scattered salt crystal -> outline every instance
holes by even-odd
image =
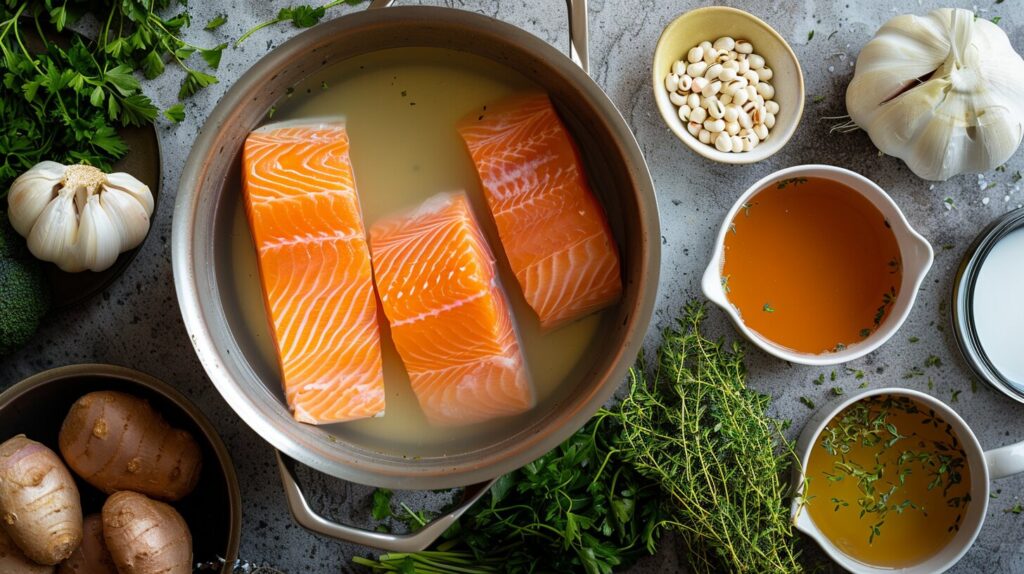
[[[934,184],[930,184],[929,186],[929,190],[934,190],[935,186]]]
[[[981,201],[983,205],[988,205],[990,201],[990,198],[986,197],[981,200]]]
[[[831,65],[827,67],[829,72],[834,72],[834,66]]]
[[[1004,197],[1004,202],[1009,202],[1011,196],[1007,195],[1005,196]]]

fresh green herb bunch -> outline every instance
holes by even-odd
[[[737,342],[729,346],[708,339],[700,331],[706,308],[700,303],[691,301],[677,327],[666,329],[652,373],[641,365],[632,371],[630,392],[614,415],[624,427],[622,447],[628,462],[649,479],[659,483],[670,504],[670,523],[686,541],[692,569],[697,572],[801,572],[785,499],[788,488],[782,477],[796,457],[791,444],[781,434],[786,424],[767,415],[770,399],[746,387],[742,348]]]
[[[521,469],[500,478],[492,488],[489,497],[472,509],[444,535],[443,541],[429,552],[385,554],[375,561],[356,557],[353,562],[376,570],[409,573],[485,573],[584,572],[592,574],[606,574],[630,565],[642,555],[655,553],[663,519],[660,488],[655,481],[644,477],[624,462],[620,447],[622,428],[617,417],[605,412],[596,417],[559,447]],[[378,517],[387,513],[375,512]]]
[[[162,74],[168,62],[180,67],[186,72],[177,97],[184,99],[218,80],[214,76],[193,67],[189,59],[197,51],[210,69],[217,69],[225,43],[212,48],[200,48],[181,39],[182,30],[190,24],[188,13],[184,9],[169,17],[160,14],[171,11],[177,0],[0,0],[0,52],[4,62],[0,96],[0,156],[0,195],[5,194],[13,178],[41,160],[52,160],[64,163],[86,163],[106,170],[127,152],[127,146],[117,132],[117,127],[146,125],[154,120],[159,110],[141,90],[135,71],[150,79]],[[90,12],[100,25],[98,39],[86,41],[74,34],[68,44],[57,39],[66,26]],[[177,104],[164,112],[173,122],[183,119],[183,105]]]

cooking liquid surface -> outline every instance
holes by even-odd
[[[345,116],[351,143],[350,153],[366,229],[381,217],[415,207],[436,193],[465,189],[498,263],[500,276],[520,333],[527,364],[537,394],[538,406],[526,414],[465,427],[444,428],[429,425],[411,389],[407,374],[391,340],[387,319],[379,312],[386,393],[386,411],[383,417],[320,427],[339,439],[373,451],[412,458],[437,456],[479,448],[506,438],[549,410],[580,380],[588,366],[587,359],[604,314],[591,315],[549,333],[542,333],[536,315],[528,307],[502,251],[480,187],[479,178],[455,124],[459,119],[511,94],[538,88],[519,74],[496,63],[469,54],[434,48],[400,48],[354,57],[309,78],[278,104],[270,122]],[[280,372],[262,297],[255,252],[240,192],[232,231],[232,260],[235,290],[249,330],[260,347],[265,370]],[[283,398],[280,388],[271,389]]]
[[[726,234],[723,274],[728,299],[737,308],[745,324],[769,342],[803,353],[818,354],[851,346],[871,334],[887,316],[901,286],[902,268],[898,243],[882,214],[865,196],[842,184],[825,178],[800,178],[776,182],[752,196],[733,221],[731,231]]]
[[[882,396],[863,400],[847,408],[833,419],[813,447],[807,469],[809,501],[806,510],[817,527],[840,550],[855,560],[877,567],[898,568],[918,564],[937,553],[955,537],[958,523],[968,510],[971,479],[969,468],[958,438],[944,421],[934,416],[929,407],[905,397]],[[834,456],[826,450],[826,441],[833,437],[833,445],[842,443],[834,438],[843,436],[842,429],[859,428],[850,423],[858,417],[842,420],[860,405],[867,406],[870,420],[875,420],[884,409],[890,414],[883,419],[905,437],[886,448],[893,435],[883,427],[876,432],[880,443],[865,447],[862,435],[850,442],[850,451],[843,455],[836,445]],[[868,497],[862,483],[852,474],[843,470],[842,465],[874,474],[881,467],[880,478],[873,483],[874,493]],[[890,509],[883,516],[878,512],[867,512],[861,517],[861,500],[880,501],[891,490],[886,503]],[[900,463],[901,456],[909,459],[911,454],[927,456],[927,461],[909,460]],[[895,509],[908,500],[919,508],[907,506],[900,512]],[[948,464],[948,472],[940,475],[936,472],[944,462]],[[872,539],[872,526],[881,522],[877,532]],[[899,480],[901,471],[906,473],[902,486]],[[953,473],[959,473],[959,481],[953,478]]]

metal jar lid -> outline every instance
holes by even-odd
[[[1006,395],[1024,404],[1024,380],[1012,380],[997,367],[986,353],[976,327],[974,312],[974,297],[977,283],[983,264],[995,245],[1011,233],[1024,227],[1024,209],[1016,209],[997,219],[982,232],[967,251],[958,271],[953,288],[951,309],[956,338],[960,351],[977,376]],[[1022,296],[1024,296],[1024,286],[1022,286]]]

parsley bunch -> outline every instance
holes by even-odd
[[[596,417],[556,449],[520,469],[500,478],[485,498],[444,535],[443,541],[427,552],[386,554],[374,560],[357,557],[352,561],[377,571],[393,571],[407,573],[485,573],[580,572],[604,574],[627,567],[643,555],[655,553],[660,535],[663,509],[659,485],[624,463],[620,448],[622,425],[606,411]],[[374,516],[380,520],[389,514],[388,496],[374,495]],[[412,521],[422,523],[426,518],[415,514]]]
[[[180,100],[217,81],[216,77],[193,66],[189,59],[197,51],[209,70],[217,69],[225,43],[208,49],[188,43],[180,35],[190,22],[187,10],[166,17],[160,14],[171,10],[176,0],[0,0],[0,52],[4,65],[0,94],[0,180],[0,194],[5,192],[14,177],[43,159],[67,163],[86,163],[106,170],[129,150],[116,130],[123,126],[142,126],[154,121],[159,110],[141,90],[136,70],[149,80],[162,74],[169,63],[181,67],[185,73],[178,95]],[[61,31],[86,14],[92,14],[100,25],[98,37],[92,41],[73,34],[69,43],[57,41]],[[176,122],[184,118],[184,106],[179,103],[163,111],[166,118]]]

